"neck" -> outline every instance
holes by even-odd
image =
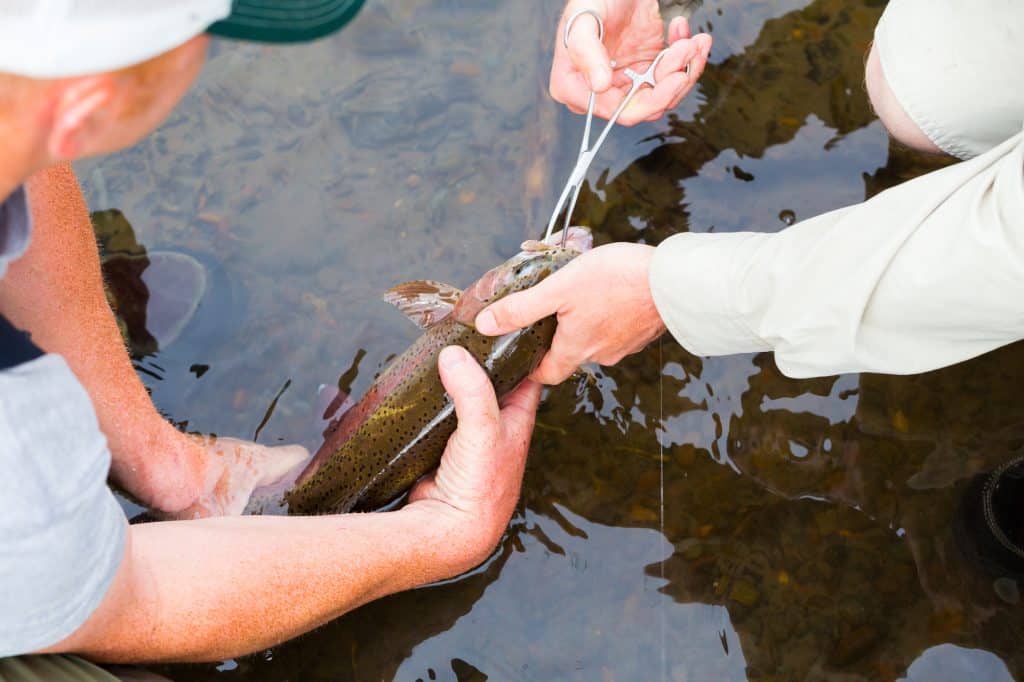
[[[52,161],[45,152],[45,125],[36,112],[29,110],[6,116],[0,115],[0,148],[3,152],[0,156],[0,201],[5,199],[36,172],[52,164]]]
[[[0,159],[0,201],[4,200],[29,178],[33,174],[48,164],[35,160],[32,156],[19,149],[19,144],[13,141],[12,137],[0,134],[0,147],[5,148],[5,153]]]
[[[17,188],[27,180],[27,176],[20,177],[20,179],[15,179],[15,176],[8,177],[0,171],[0,203],[7,199]]]

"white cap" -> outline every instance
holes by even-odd
[[[231,0],[0,0],[0,71],[35,78],[62,78],[110,71],[140,63],[175,48],[207,30],[211,24],[228,16],[231,11]]]

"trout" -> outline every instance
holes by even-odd
[[[496,338],[478,334],[473,325],[476,315],[488,305],[508,295],[532,287],[591,246],[591,237],[588,229],[572,227],[564,248],[533,241],[524,243],[520,253],[484,275],[464,291],[433,281],[413,281],[392,288],[383,297],[426,331],[382,372],[359,402],[326,430],[324,442],[285,498],[291,514],[343,513],[378,509],[395,500],[425,474],[436,468],[457,422],[453,404],[443,388],[438,371],[438,354],[449,344],[465,347],[488,373],[499,399],[516,388],[535,368],[551,344],[557,322],[551,316],[523,329]],[[551,237],[551,244],[559,244],[561,233]]]

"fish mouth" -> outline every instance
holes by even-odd
[[[534,286],[591,247],[592,237],[589,228],[573,227],[568,234],[566,248],[538,241],[525,242],[521,251],[504,263],[490,270],[463,292],[452,313],[453,319],[467,326],[473,327],[476,315],[489,305],[508,295],[522,291]],[[560,244],[561,232],[551,236],[551,243]]]
[[[593,237],[590,228],[581,226],[570,226],[563,245],[562,240],[563,231],[556,232],[544,240],[527,240],[521,244],[521,252],[541,252],[556,248],[561,248],[582,253],[590,250],[593,245]]]
[[[581,226],[570,226],[568,231],[563,248],[583,253],[592,249],[593,245],[593,236],[590,228]],[[552,234],[549,244],[561,244],[561,233]]]

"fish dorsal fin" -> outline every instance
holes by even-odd
[[[398,285],[383,293],[383,299],[397,308],[422,329],[427,329],[448,317],[463,291],[449,285],[429,280],[417,280]]]

